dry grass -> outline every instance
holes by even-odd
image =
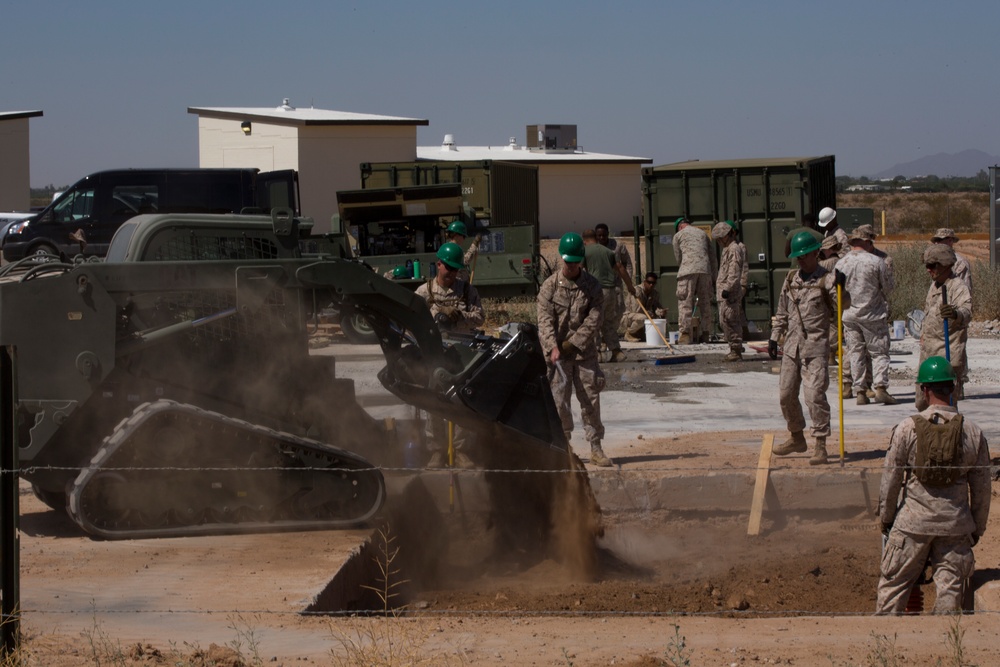
[[[882,192],[857,194],[837,194],[837,204],[839,208],[855,207],[875,209],[876,223],[880,224],[882,211],[886,212],[886,233],[890,235],[903,235],[916,234],[928,236],[938,228],[947,227],[964,233],[986,233],[989,226],[989,193],[904,193]]]

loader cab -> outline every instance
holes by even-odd
[[[255,169],[132,169],[100,172],[86,177],[61,194],[47,207],[35,216],[11,227],[4,238],[3,256],[10,262],[35,254],[104,256],[114,234],[124,222],[138,215],[165,213],[236,213],[249,206],[266,213],[273,207],[287,207],[297,211],[297,174],[293,171],[260,173]]]

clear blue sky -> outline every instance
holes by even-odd
[[[287,96],[295,106],[427,118],[431,125],[418,129],[418,145],[436,145],[450,132],[460,145],[499,144],[514,136],[523,143],[527,124],[575,124],[584,150],[648,157],[658,164],[684,160],[836,154],[838,174],[867,175],[924,156],[973,148],[1000,155],[1000,2],[898,2],[570,1],[488,2],[190,1],[13,1],[0,12],[0,111],[42,110],[45,116],[31,120],[31,185],[66,185],[95,170],[114,167],[197,166],[197,116],[186,113],[189,106],[276,106]]]

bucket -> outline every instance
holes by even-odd
[[[656,319],[652,320],[644,319],[645,331],[646,345],[662,345],[666,334],[666,319]]]
[[[670,331],[668,341],[672,345],[678,344],[680,331]]]
[[[905,326],[905,321],[901,320],[893,321],[893,330],[892,338],[896,340],[900,340],[904,338],[906,333]]]

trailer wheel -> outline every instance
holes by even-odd
[[[378,336],[365,317],[353,311],[350,311],[342,316],[341,321],[341,328],[345,336],[351,343],[360,344],[378,344]]]
[[[56,492],[45,490],[32,483],[31,488],[36,498],[50,508],[62,512],[66,512],[67,501],[67,497],[65,493]]]

